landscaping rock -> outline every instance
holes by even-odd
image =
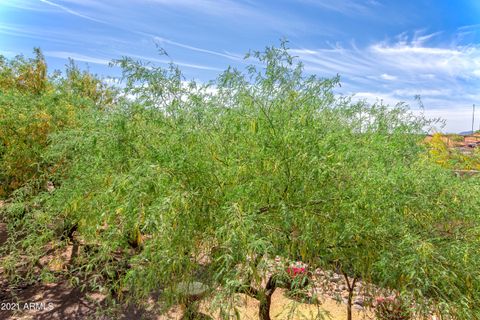
[[[183,282],[179,283],[176,289],[177,292],[181,294],[186,296],[189,301],[197,301],[202,299],[205,295],[207,293],[208,287],[204,284],[200,282],[195,281],[193,282]]]
[[[342,279],[342,277],[337,274],[334,274],[334,275],[330,277],[330,281],[337,283],[341,281]]]
[[[364,307],[357,304],[354,304],[353,307],[357,310],[364,310]]]
[[[363,307],[364,303],[364,298],[360,297],[358,297],[354,300],[354,304],[358,305]]]

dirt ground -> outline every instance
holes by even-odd
[[[37,283],[13,288],[6,283],[0,267],[0,320],[51,320],[126,319],[180,319],[182,315],[181,307],[174,307],[165,315],[161,315],[149,309],[141,309],[130,306],[122,306],[112,313],[106,313],[105,302],[105,296],[101,294],[92,292],[82,292],[80,288],[70,286],[68,282],[59,278],[53,283]],[[271,315],[273,319],[321,319],[342,320],[346,319],[346,305],[338,303],[330,298],[325,298],[320,306],[299,303],[286,297],[284,289],[277,289],[272,298]],[[242,319],[257,319],[259,303],[254,299],[244,295],[239,295],[238,311]],[[0,246],[7,240],[7,231],[5,223],[0,223]],[[373,319],[364,312],[354,310],[353,320],[366,319]],[[213,313],[208,311],[208,302],[204,301],[201,306],[200,310],[216,319],[220,318]],[[51,264],[54,259],[46,263]]]
[[[338,303],[330,298],[324,298],[321,305],[306,304],[300,303],[286,297],[284,289],[277,289],[273,295],[270,316],[274,319],[318,319],[345,320],[347,317],[347,308],[345,304]],[[258,310],[259,304],[257,300],[243,295],[242,297],[243,303],[238,307],[241,319],[250,320],[258,319]],[[365,312],[356,310],[354,309],[352,320],[369,319],[374,319],[372,316]]]
[[[105,309],[105,296],[98,293],[82,292],[80,288],[70,286],[67,281],[60,278],[53,283],[37,283],[13,288],[6,283],[0,268],[0,319],[11,320],[51,320],[126,319],[180,319],[182,315],[181,307],[174,307],[165,315],[157,314],[151,310],[141,309],[134,307],[123,306],[113,313],[106,314]],[[272,298],[271,313],[272,319],[322,319],[341,320],[346,319],[346,305],[338,303],[330,298],[325,298],[320,306],[299,303],[286,297],[284,289],[277,289]],[[239,303],[237,307],[241,319],[258,319],[259,302],[245,295],[239,295]],[[7,231],[5,223],[0,223],[0,246],[7,240]],[[364,312],[354,310],[353,320],[373,318]],[[201,311],[212,316],[215,320],[220,318],[213,313],[208,311],[208,302],[204,301],[200,307]]]
[[[64,281],[51,284],[37,284],[23,288],[19,288],[12,292],[3,287],[0,291],[0,301],[5,309],[8,303],[16,303],[13,308],[17,310],[0,310],[0,319],[11,320],[35,320],[102,319],[153,319],[163,320],[172,319],[180,319],[182,315],[180,308],[172,308],[167,315],[160,315],[148,310],[131,307],[122,307],[119,312],[110,315],[102,313],[102,303],[105,296],[98,294],[81,292],[80,288],[72,288]],[[283,289],[277,289],[273,296],[271,313],[272,319],[322,319],[319,315],[324,315],[323,319],[342,320],[346,319],[346,306],[329,299],[325,300],[320,306],[301,304],[285,297]],[[258,319],[258,301],[246,296],[241,296],[241,302],[238,306],[238,310],[242,319]],[[352,319],[374,319],[363,312],[355,311]],[[207,302],[200,307],[203,312],[211,315],[215,320],[220,318],[207,311]],[[292,311],[294,304],[296,308]]]

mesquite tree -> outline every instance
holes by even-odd
[[[458,180],[423,156],[422,134],[431,122],[409,112],[407,106],[370,105],[333,94],[340,78],[326,79],[304,74],[302,65],[289,55],[286,43],[246,55],[251,63],[244,72],[229,67],[212,85],[202,85],[186,81],[175,65],[166,69],[125,58],[117,62],[124,70],[126,98],[107,112],[94,111],[82,121],[82,128],[63,131],[50,136],[51,145],[44,157],[53,162],[66,161],[67,169],[51,177],[58,187],[52,194],[38,196],[32,199],[18,198],[16,208],[35,201],[36,209],[24,210],[23,221],[41,221],[43,226],[66,225],[75,226],[77,238],[90,249],[79,252],[76,260],[81,270],[103,275],[118,298],[138,299],[160,289],[163,306],[188,300],[188,295],[177,289],[180,284],[199,283],[210,289],[204,295],[223,298],[217,306],[227,318],[237,293],[245,293],[260,300],[259,318],[269,319],[270,300],[276,287],[292,288],[284,268],[276,269],[270,263],[277,256],[293,261],[303,261],[312,269],[319,267],[337,271],[349,281],[349,317],[351,313],[352,292],[358,279],[412,294],[420,306],[443,306],[443,312],[458,316],[479,313],[478,245],[480,197],[477,180]],[[24,223],[28,235],[22,239],[33,246],[57,239],[58,234]],[[122,263],[111,264],[113,253],[121,254]]]

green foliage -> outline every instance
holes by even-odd
[[[43,54],[39,48],[35,48],[34,51],[35,55],[35,59],[26,59],[22,56],[18,56],[14,59],[9,61],[2,56],[0,59],[0,87],[2,91],[6,91],[14,89],[24,93],[40,94],[49,88],[47,77],[47,68]]]
[[[442,135],[439,133],[435,133],[432,137],[431,141],[429,141],[429,155],[432,160],[433,161],[441,166],[446,168],[450,167],[450,161],[452,152],[448,147],[445,141],[442,140]]]
[[[5,196],[30,182],[37,185],[34,189],[43,188],[45,183],[45,175],[57,171],[63,162],[60,158],[57,162],[45,162],[43,158],[44,151],[49,144],[49,138],[52,133],[77,126],[82,113],[98,104],[105,108],[113,101],[115,92],[107,88],[96,78],[90,74],[80,72],[72,62],[67,69],[66,76],[57,83],[58,75],[47,79],[46,63],[40,49],[35,49],[35,59],[25,59],[21,55],[10,61],[0,57],[0,168],[0,197]]]
[[[114,88],[107,85],[98,78],[87,71],[80,71],[78,67],[75,65],[74,61],[70,59],[66,69],[66,74],[64,78],[61,78],[58,87],[66,96],[81,99],[87,103],[93,102],[98,108],[106,109],[111,107],[117,101],[117,90]]]
[[[124,71],[126,99],[113,103],[106,112],[101,99],[95,99],[88,80],[82,85],[69,85],[67,92],[80,92],[74,110],[83,110],[79,122],[48,134],[48,147],[38,152],[47,164],[64,163],[62,171],[48,172],[48,178],[58,182],[58,188],[50,194],[42,193],[33,197],[17,194],[7,213],[22,235],[17,246],[10,248],[12,254],[28,247],[32,266],[45,243],[60,241],[61,236],[76,230],[74,239],[83,245],[72,268],[97,279],[100,274],[117,297],[138,300],[161,288],[164,305],[185,299],[176,289],[180,283],[200,282],[212,289],[210,294],[231,297],[250,279],[259,284],[270,259],[278,255],[291,261],[301,260],[311,266],[328,268],[390,288],[411,293],[421,307],[442,306],[444,312],[460,317],[469,314],[480,315],[479,234],[480,227],[478,213],[480,206],[478,179],[459,180],[427,159],[420,137],[429,121],[411,114],[406,106],[370,105],[335,96],[332,91],[339,83],[339,78],[327,79],[304,75],[302,66],[289,55],[286,43],[278,47],[268,47],[262,52],[252,52],[246,57],[254,62],[243,72],[230,67],[210,86],[185,81],[177,67],[162,68],[147,66],[128,57],[116,62]],[[101,107],[79,108],[85,96]]]
[[[443,137],[440,133],[436,133],[427,144],[428,150],[428,158],[433,162],[447,169],[466,170],[480,170],[480,149],[476,148],[467,153],[458,151],[459,150],[449,147]],[[463,140],[463,137],[459,137]]]
[[[464,137],[458,134],[451,134],[446,136],[448,137],[448,138],[455,142],[462,142],[464,141]]]

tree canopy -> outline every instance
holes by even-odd
[[[43,57],[28,62],[21,59],[0,63],[4,93],[0,95],[0,160],[4,166],[0,178],[11,204],[2,212],[16,236],[3,249],[10,255],[5,265],[13,278],[20,259],[32,271],[45,245],[69,239],[81,244],[71,275],[89,275],[88,279],[101,279],[117,299],[140,300],[155,291],[161,291],[160,299],[166,307],[188,298],[179,286],[188,288],[191,282],[207,286],[209,295],[223,298],[220,308],[228,309],[236,292],[248,293],[262,301],[268,299],[269,289],[282,285],[281,275],[272,273],[271,263],[277,255],[289,261],[302,261],[312,268],[335,270],[350,279],[358,279],[407,294],[417,302],[419,312],[430,312],[432,307],[455,317],[480,316],[479,190],[478,178],[459,179],[430,159],[422,142],[424,133],[432,121],[415,115],[403,103],[392,106],[365,103],[336,95],[333,89],[340,84],[338,77],[329,79],[305,74],[302,64],[289,54],[286,43],[247,54],[248,65],[244,71],[229,68],[208,85],[185,80],[177,66],[160,68],[127,58],[113,62],[123,69],[123,93],[106,87],[92,75],[81,72],[72,64],[65,77],[47,78],[43,71],[35,69]],[[46,85],[31,85],[33,92],[25,92],[12,68],[18,63],[32,67]],[[55,191],[47,191],[43,186],[48,180],[55,185]]]

